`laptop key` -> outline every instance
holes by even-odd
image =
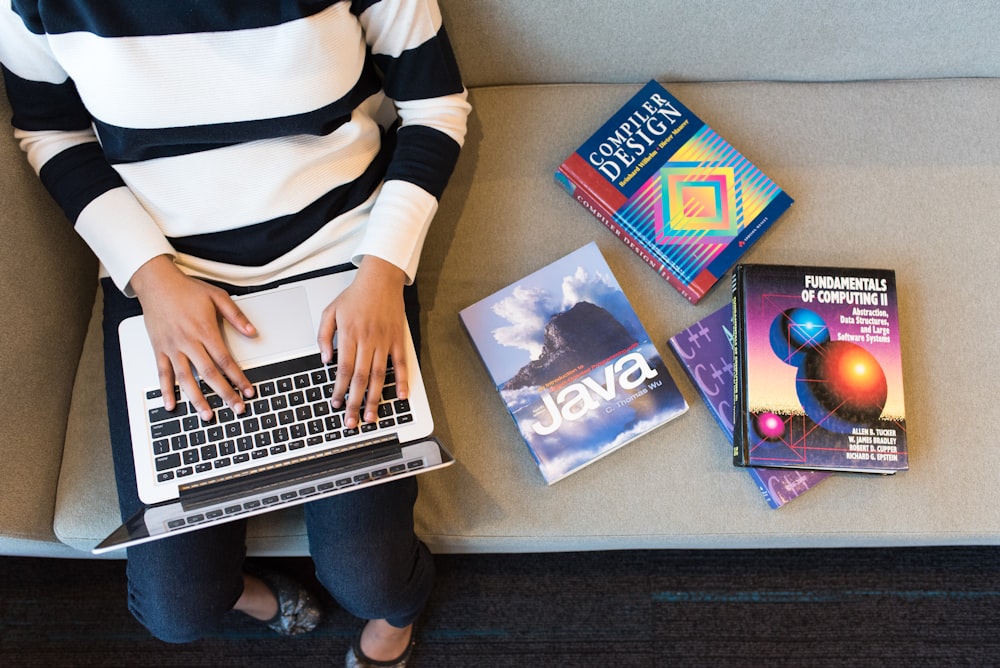
[[[169,411],[162,407],[156,408],[149,410],[149,422],[152,423],[160,422],[172,418],[178,418],[187,414],[187,403],[176,404],[174,410]]]
[[[160,456],[155,459],[155,466],[157,471],[162,471],[179,467],[181,464],[181,459],[180,455],[176,453]]]
[[[181,424],[180,420],[172,420],[168,422],[157,423],[151,427],[151,434],[153,439],[161,439],[181,432]]]

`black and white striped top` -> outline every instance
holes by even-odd
[[[469,105],[435,0],[14,0],[0,11],[0,57],[17,137],[41,179],[120,288],[124,289],[135,270],[157,254],[172,254],[187,272],[236,284],[266,281],[374,254],[414,275],[426,231],[464,140]],[[384,131],[386,103],[394,103],[399,130]]]

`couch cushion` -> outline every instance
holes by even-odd
[[[999,418],[997,404],[977,387],[995,387],[1000,369],[989,332],[1000,326],[998,297],[985,279],[1000,257],[991,219],[1000,201],[1000,135],[984,112],[1000,104],[1000,79],[816,84],[745,83],[667,85],[671,90],[796,198],[795,205],[750,252],[750,261],[895,267],[900,288],[911,470],[892,477],[836,476],[779,511],[770,510],[745,472],[732,467],[727,442],[665,346],[667,338],[727,302],[729,291],[721,284],[696,307],[686,302],[556,185],[551,175],[558,164],[640,85],[514,86],[473,90],[469,140],[426,243],[420,269],[424,368],[439,435],[458,458],[455,466],[423,476],[417,511],[418,532],[439,552],[490,552],[662,547],[864,546],[1000,542],[993,441],[981,427]],[[458,321],[458,310],[594,239],[662,351],[692,409],[687,415],[555,485],[546,487]],[[61,479],[56,532],[77,547],[88,548],[117,523],[110,469],[96,423],[72,427]],[[299,512],[272,514],[252,523],[251,553],[302,554],[306,547]],[[82,419],[80,411],[100,388],[77,386],[71,425]],[[99,347],[87,342],[88,374],[99,373]]]

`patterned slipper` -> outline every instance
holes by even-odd
[[[263,581],[274,594],[278,602],[278,610],[273,618],[264,622],[270,629],[283,636],[293,636],[311,632],[319,623],[323,614],[318,601],[307,589],[291,578],[282,574],[255,567],[246,571]]]
[[[411,657],[412,651],[415,644],[415,627],[411,632],[410,640],[405,651],[398,658],[388,661],[377,661],[366,656],[361,649],[360,645],[362,629],[355,637],[351,647],[348,651],[346,657],[346,668],[406,668]]]

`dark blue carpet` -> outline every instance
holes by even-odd
[[[950,547],[917,549],[728,551],[635,551],[556,554],[439,556],[437,589],[420,625],[415,665],[420,666],[885,666],[1000,666],[1000,547]],[[282,639],[241,615],[232,614],[223,635],[185,646],[169,646],[151,638],[127,613],[122,562],[4,558],[0,560],[0,664],[7,666],[338,666],[359,623],[326,598],[327,618],[315,632],[303,638]],[[276,559],[268,565],[310,578],[308,559]]]

